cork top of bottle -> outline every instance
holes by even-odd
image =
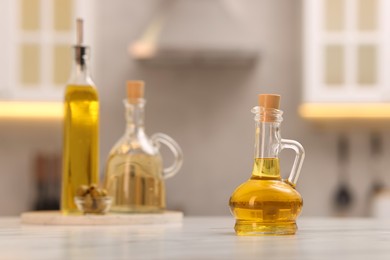
[[[140,99],[144,98],[144,85],[145,85],[144,81],[127,81],[127,95],[128,101],[129,103],[133,103],[137,102],[138,99]]]
[[[265,109],[260,118],[260,121],[265,122],[276,122],[280,121],[281,123],[281,115],[280,111],[279,110],[280,104],[280,95],[272,94],[259,94],[258,97],[259,106],[264,109]],[[275,110],[279,111],[279,112],[276,112]]]
[[[272,94],[259,94],[258,97],[259,106],[261,107],[273,109],[279,109],[280,105],[280,95]]]

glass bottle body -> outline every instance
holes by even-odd
[[[109,196],[113,196],[113,204],[110,211],[123,213],[130,212],[135,212],[140,213],[145,212],[159,212],[165,210],[165,187],[162,175],[162,163],[161,156],[157,153],[148,153],[139,146],[134,152],[134,145],[139,142],[136,140],[126,140],[122,139],[122,142],[112,150],[107,161],[106,176],[104,184],[108,192]]]
[[[236,219],[235,230],[238,235],[280,235],[295,234],[297,228],[296,223],[296,219],[299,215],[301,211],[303,203],[302,198],[299,193],[295,190],[295,185],[292,180],[296,180],[297,176],[292,175],[288,180],[282,180],[280,173],[280,169],[278,155],[283,148],[290,148],[291,142],[295,145],[295,141],[281,139],[279,130],[280,124],[277,120],[269,122],[261,120],[259,114],[256,120],[255,159],[252,174],[249,180],[239,186],[233,193],[230,199],[229,204],[232,213]],[[302,155],[295,162],[301,164],[304,155]],[[295,166],[292,170],[296,170]]]
[[[64,108],[63,153],[62,194],[61,195],[61,210],[63,214],[69,214],[78,212],[77,208],[74,202],[74,197],[77,189],[82,185],[86,185],[97,184],[99,180],[98,169],[98,138],[99,108],[98,93],[90,76],[87,65],[87,47],[76,47],[75,62],[73,72],[65,91]]]

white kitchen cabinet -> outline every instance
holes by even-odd
[[[390,74],[387,70],[390,66],[390,1],[386,0],[304,0],[304,45],[303,49],[304,59],[304,80],[303,103],[352,103],[359,102],[370,103],[390,101]]]
[[[86,21],[86,42],[91,44],[93,39],[93,0],[3,0],[0,4],[0,32],[2,36],[0,43],[0,48],[3,54],[0,60],[0,99],[4,101],[24,100],[31,101],[62,101],[63,91],[71,69],[71,46],[75,40],[75,17],[83,17]]]

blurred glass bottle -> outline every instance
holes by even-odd
[[[165,195],[165,188],[164,179],[174,176],[178,172],[182,165],[182,152],[178,144],[171,138],[164,134],[156,133],[149,139],[145,133],[144,126],[144,108],[146,102],[144,98],[144,82],[140,81],[127,81],[127,98],[124,102],[126,113],[127,126],[125,134],[112,148],[107,162],[105,176],[104,185],[108,192],[114,199],[111,211],[116,212],[131,213],[160,212],[164,210],[166,206]],[[171,150],[174,155],[174,161],[173,165],[167,168],[163,169],[163,162],[159,151],[160,143],[164,144]]]
[[[63,141],[63,166],[62,181],[61,210],[63,214],[78,212],[77,208],[74,202],[74,197],[77,189],[82,185],[86,185],[97,184],[99,179],[98,170],[98,131],[99,109],[98,94],[95,86],[91,78],[88,65],[89,59],[89,47],[83,45],[83,20],[77,19],[77,45],[74,46],[73,71],[66,89],[65,98],[65,111]]]

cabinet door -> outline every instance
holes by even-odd
[[[304,102],[308,103],[323,102],[381,102],[390,100],[390,74],[386,70],[390,64],[390,1],[382,0],[304,0],[304,7],[305,18],[304,25]]]
[[[93,15],[92,0],[14,0],[12,1],[0,1],[0,32],[3,36],[0,46],[5,58],[0,59],[0,99],[5,100],[58,101],[62,100],[63,90],[71,70],[72,45],[75,38],[75,17],[83,17],[86,21],[86,32],[93,31]],[[92,34],[88,32],[87,43],[92,44]]]

